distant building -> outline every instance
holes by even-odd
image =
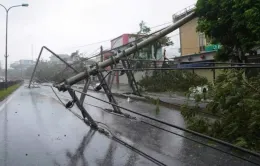
[[[133,42],[139,38],[143,37],[145,35],[129,34],[124,34],[122,35],[121,35],[111,40],[111,49],[120,47],[127,44],[132,42],[135,43],[137,42]],[[123,49],[122,50],[126,49],[128,47],[126,46],[121,48]]]
[[[10,67],[14,69],[20,69],[18,70],[24,69],[28,69],[26,68],[30,67],[35,64],[35,61],[31,60],[26,60],[22,59],[22,60],[17,61],[11,64]]]
[[[111,56],[114,56],[142,41],[145,36],[146,35],[130,34],[123,34],[111,40],[111,51],[107,50],[103,50],[103,59],[105,60],[111,58]],[[147,46],[134,54],[127,56],[133,59],[152,60],[163,60],[164,58],[163,54],[163,50],[162,48],[158,48],[156,54],[157,55],[154,55],[155,50],[153,46]],[[128,79],[126,75],[126,74],[119,76],[119,72],[115,72],[115,78],[113,83],[116,83],[117,85],[122,84],[128,84]],[[144,72],[135,72],[135,78],[138,82],[141,78],[147,74]],[[123,68],[123,66],[121,62],[120,62],[115,66],[118,68]],[[156,63],[158,67],[163,64],[160,62]],[[110,66],[105,69],[110,70]],[[96,60],[98,61],[101,59],[99,58]],[[142,61],[144,62],[139,64],[142,64],[146,61]]]
[[[63,64],[63,62],[55,56],[53,54],[50,58],[50,62],[52,63]],[[70,56],[66,54],[59,54],[58,56],[67,62],[68,61],[70,61]]]
[[[111,40],[111,48],[115,54],[124,50],[134,45],[135,44],[139,43],[146,35],[130,34],[124,34],[120,36]],[[149,49],[150,53],[143,51],[139,51],[139,53],[138,57],[144,59],[155,59],[154,56],[154,48],[152,47],[148,47],[143,49]],[[157,50],[156,59],[158,60],[163,59],[163,52],[162,48],[160,48]]]

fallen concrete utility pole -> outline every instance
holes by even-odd
[[[145,40],[123,51],[114,57],[110,59],[106,60],[102,62],[97,63],[97,65],[96,66],[78,74],[67,79],[62,83],[57,85],[53,85],[59,90],[62,91],[66,91],[68,86],[70,86],[78,82],[87,78],[91,75],[97,75],[99,71],[99,69],[103,69],[114,64],[119,63],[120,58],[124,58],[132,54],[139,49],[140,49],[154,42],[168,34],[172,32],[181,26],[196,17],[194,12],[192,12],[182,19],[170,26],[152,36]]]

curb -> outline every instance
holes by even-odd
[[[153,97],[145,95],[141,97],[140,96],[124,94],[120,93],[115,93],[114,91],[113,95],[117,97],[127,99],[129,97],[134,100],[138,101],[142,101],[146,103],[153,104],[154,104],[153,100],[154,101],[158,99],[158,97]],[[180,110],[182,104],[172,103],[166,102],[159,99],[160,103],[160,106],[163,106],[167,108],[172,109]],[[200,105],[201,110],[201,114],[203,114],[207,116],[207,117],[216,118],[216,116],[206,112],[203,110],[207,107],[202,106],[202,108]],[[89,89],[87,90],[92,91],[97,93],[101,93],[105,94],[105,92],[103,91],[94,91],[93,89]],[[82,87],[78,87],[74,86],[76,87],[74,88],[83,89]]]
[[[147,98],[149,98],[155,100],[157,100],[157,98],[152,97],[148,96],[144,96],[140,97],[141,96],[130,95],[118,93],[112,93],[114,96],[126,99],[129,97],[134,100],[141,101],[148,103],[152,103],[153,105],[153,102]],[[176,108],[178,109],[182,106],[179,104],[175,104],[166,102],[159,99],[160,103],[160,105],[170,108]],[[96,93],[101,93],[105,94],[105,92],[104,91],[100,91]],[[93,89],[89,89],[87,90],[94,91]]]
[[[156,100],[160,97],[153,97],[146,95],[141,96],[131,95],[120,93],[112,92],[113,95],[117,97],[127,99],[129,97],[134,100],[141,101],[148,103],[153,104],[153,101],[151,100]],[[172,103],[166,102],[160,99],[159,98],[160,104],[160,105],[164,106],[168,108],[181,109],[179,108],[183,105],[182,104]],[[103,91],[97,91],[99,92],[92,90],[94,89],[89,89],[87,90],[93,91],[98,93],[102,93],[105,94],[105,92]],[[80,89],[84,89],[81,87],[74,86],[74,87]],[[202,109],[204,109],[203,107]]]

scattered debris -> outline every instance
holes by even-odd
[[[129,96],[127,99],[127,102],[131,102],[131,100]]]

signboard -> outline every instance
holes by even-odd
[[[216,44],[218,45],[209,45],[205,46],[205,51],[212,51],[217,50],[222,47],[220,46],[222,45]]]

